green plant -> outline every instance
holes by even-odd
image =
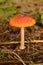
[[[41,15],[42,14],[38,13],[36,19],[36,24],[42,27],[43,27],[43,25],[41,19]]]

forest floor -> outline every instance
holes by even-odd
[[[6,53],[3,54],[3,50],[8,49],[9,50],[13,50],[14,52],[14,49],[16,53],[25,61],[32,61],[34,63],[43,63],[43,42],[40,42],[36,43],[38,42],[33,43],[35,42],[31,43],[33,42],[29,42],[25,44],[26,48],[23,50],[21,50],[20,51],[19,46],[19,42],[18,44],[6,45],[5,46],[1,45],[0,48],[0,56],[2,56],[2,58],[0,60],[2,59],[2,61],[6,61],[10,59],[11,61],[14,60],[14,57],[11,57],[9,59],[9,54],[7,55]],[[8,23],[4,24],[0,23],[0,44],[3,43],[4,44],[6,42],[19,41],[20,41],[20,29],[19,28],[15,28],[10,26],[9,25]],[[43,28],[39,26],[35,25],[34,27],[30,28],[26,28],[25,31],[25,39],[26,41],[33,40],[43,40]],[[8,56],[8,58],[6,60],[5,56],[6,58]],[[18,50],[17,52],[18,48],[19,50],[19,52]],[[7,51],[4,51],[4,53],[5,52]],[[12,54],[10,55],[11,56],[12,56]],[[1,55],[1,53],[2,53],[2,54]],[[3,57],[3,56],[4,56],[4,57]]]
[[[14,52],[18,54],[23,60],[23,61],[29,61],[27,63],[25,62],[27,64],[25,65],[29,65],[29,63],[32,64],[36,63],[36,64],[40,63],[38,64],[43,63],[43,42],[29,42],[25,44],[26,48],[24,50],[20,50],[19,48],[20,44],[18,43],[19,44],[5,45],[6,46],[2,45],[1,44],[2,42],[4,44],[5,42],[9,43],[8,42],[16,41],[20,41],[21,40],[20,35],[20,28],[12,27],[9,25],[9,18],[12,17],[11,15],[15,16],[18,15],[16,16],[20,15],[24,15],[29,16],[35,18],[37,17],[37,13],[43,11],[43,1],[41,0],[37,2],[36,1],[34,2],[30,1],[32,2],[27,1],[29,0],[25,1],[22,0],[22,4],[20,1],[20,0],[19,1],[19,2],[18,4],[18,0],[15,1],[15,0],[14,1],[13,0],[10,1],[11,0],[8,0],[8,3],[4,2],[5,3],[1,5],[1,2],[0,4],[0,8],[3,8],[1,9],[0,10],[1,14],[0,12],[1,15],[0,16],[0,62],[3,61],[8,61],[6,62],[11,61],[16,59],[17,61],[16,62],[18,61],[17,57],[13,54],[12,55],[12,50]],[[35,26],[28,28],[30,27],[25,28],[25,41],[38,40],[43,40],[43,27],[40,26],[36,24],[37,25],[33,25]],[[15,9],[9,8],[13,6],[16,1],[16,6],[15,4],[16,8],[16,12]],[[15,63],[14,65],[23,65],[20,63]],[[11,53],[9,52],[10,53],[5,53],[8,52],[8,49],[9,51],[10,49]],[[11,2],[12,1],[13,1],[12,4]],[[7,7],[8,9],[5,8]],[[2,12],[5,11],[4,13]],[[3,9],[4,7],[5,9]],[[11,63],[10,65],[12,65]]]

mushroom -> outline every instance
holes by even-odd
[[[26,16],[17,16],[19,17],[15,17],[10,20],[9,24],[12,26],[18,27],[21,28],[21,40],[20,49],[24,49],[25,48],[24,41],[24,28],[26,27],[30,27],[34,25],[35,24],[35,20],[33,18]]]

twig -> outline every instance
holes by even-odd
[[[10,42],[0,42],[0,45],[8,45],[15,44],[22,43],[19,41],[12,41]],[[30,41],[25,41],[25,43],[33,42],[40,43],[38,42],[43,43],[43,40],[32,40]]]
[[[33,40],[29,42],[38,42],[36,43],[40,42],[43,42],[43,40]]]

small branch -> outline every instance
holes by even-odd
[[[43,40],[33,40],[29,42],[38,42],[36,43],[40,42],[43,42]]]
[[[43,42],[43,40],[33,40],[29,41],[24,41],[25,43],[32,42]],[[11,43],[22,43],[17,41],[11,41],[13,42],[8,42]]]
[[[10,42],[0,42],[0,45],[6,45],[17,44],[22,43],[19,41],[12,41]],[[43,43],[43,40],[32,40],[30,41],[25,41],[25,43],[33,42],[40,43],[38,42]]]

